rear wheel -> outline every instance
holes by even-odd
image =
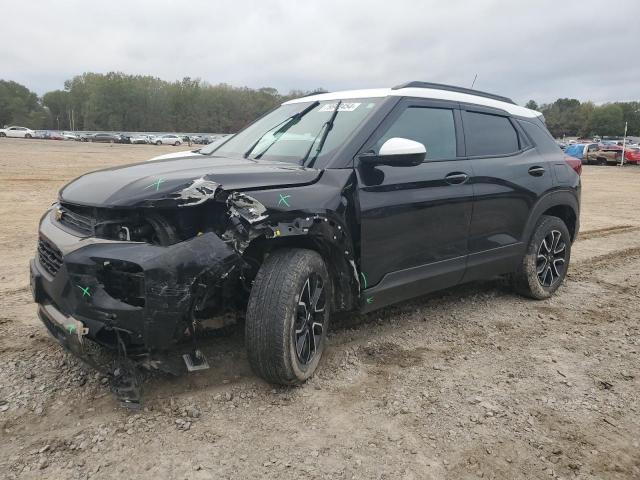
[[[0,138],[6,137],[6,134],[4,132],[0,132]]]
[[[163,143],[159,140],[155,142],[157,146],[159,146]]]
[[[317,252],[303,249],[287,249],[274,252],[265,260],[255,279],[248,304],[245,327],[245,341],[250,364],[254,371],[268,382],[287,385],[301,383],[313,375],[320,361],[325,347],[327,330],[329,322],[332,289],[326,266],[322,258]]]
[[[528,245],[527,250],[518,269],[513,276],[514,289],[521,294],[536,299],[545,299],[550,297],[564,281],[569,264],[571,249],[571,241],[569,232],[564,222],[557,217],[543,215],[538,222]]]

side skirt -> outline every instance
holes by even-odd
[[[410,268],[386,274],[378,284],[361,292],[360,313],[366,313],[399,302],[456,285],[461,281],[466,265],[466,255],[450,259]]]
[[[512,272],[516,270],[521,259],[525,252],[525,245],[522,243],[514,243],[514,244],[503,246],[489,250],[470,254],[468,256],[466,269],[461,283],[490,278],[499,275]]]

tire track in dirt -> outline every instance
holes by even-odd
[[[578,236],[577,241],[578,242],[595,238],[600,238],[608,236],[640,230],[640,226],[628,225],[620,225],[611,227],[596,229],[580,232]]]
[[[579,277],[593,273],[596,269],[600,268],[606,263],[610,268],[614,268],[619,265],[627,262],[636,257],[640,257],[640,245],[619,250],[615,250],[605,254],[599,255],[586,259],[580,261],[573,264],[573,268],[569,271],[569,275],[574,281]]]

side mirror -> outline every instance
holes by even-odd
[[[386,141],[381,147],[378,154],[366,153],[358,157],[362,165],[375,165],[380,164],[394,166],[415,166],[421,164],[426,157],[426,148],[422,143],[404,138],[394,137]]]

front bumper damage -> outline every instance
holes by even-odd
[[[356,232],[352,172],[345,170],[327,170],[317,182],[246,192],[225,189],[206,176],[162,191],[161,178],[141,189],[146,194],[125,205],[105,206],[75,205],[61,195],[61,202],[41,219],[38,252],[31,264],[31,280],[34,299],[39,305],[39,315],[52,334],[67,348],[95,368],[100,369],[85,347],[93,342],[109,347],[118,353],[118,360],[113,368],[102,369],[112,380],[112,388],[127,404],[139,403],[139,384],[132,361],[174,373],[198,369],[206,363],[195,343],[198,331],[226,326],[240,316],[249,298],[252,280],[264,260],[272,250],[280,248],[309,248],[318,251],[326,261],[335,289],[333,312],[354,310],[362,299],[355,250],[357,243],[349,233]],[[168,234],[163,242],[160,233],[153,239],[139,222],[142,217]],[[126,239],[118,240],[110,226],[120,225]],[[165,220],[147,215],[166,215]]]
[[[195,339],[194,310],[202,299],[213,291],[224,301],[227,290],[235,287],[244,264],[242,258],[214,233],[207,232],[188,240],[165,247],[143,243],[78,237],[58,227],[51,211],[41,221],[38,253],[30,265],[32,291],[35,302],[39,304],[38,315],[52,335],[67,349],[95,368],[109,375],[112,379],[133,368],[129,363],[132,359],[143,358],[159,368],[174,372],[175,364],[163,363],[164,352],[174,349],[190,337]],[[86,338],[117,351],[122,361],[112,369],[106,369],[97,364],[87,352],[85,345]],[[134,403],[140,399],[120,397],[123,401]],[[121,378],[119,383],[132,383],[132,379]]]

